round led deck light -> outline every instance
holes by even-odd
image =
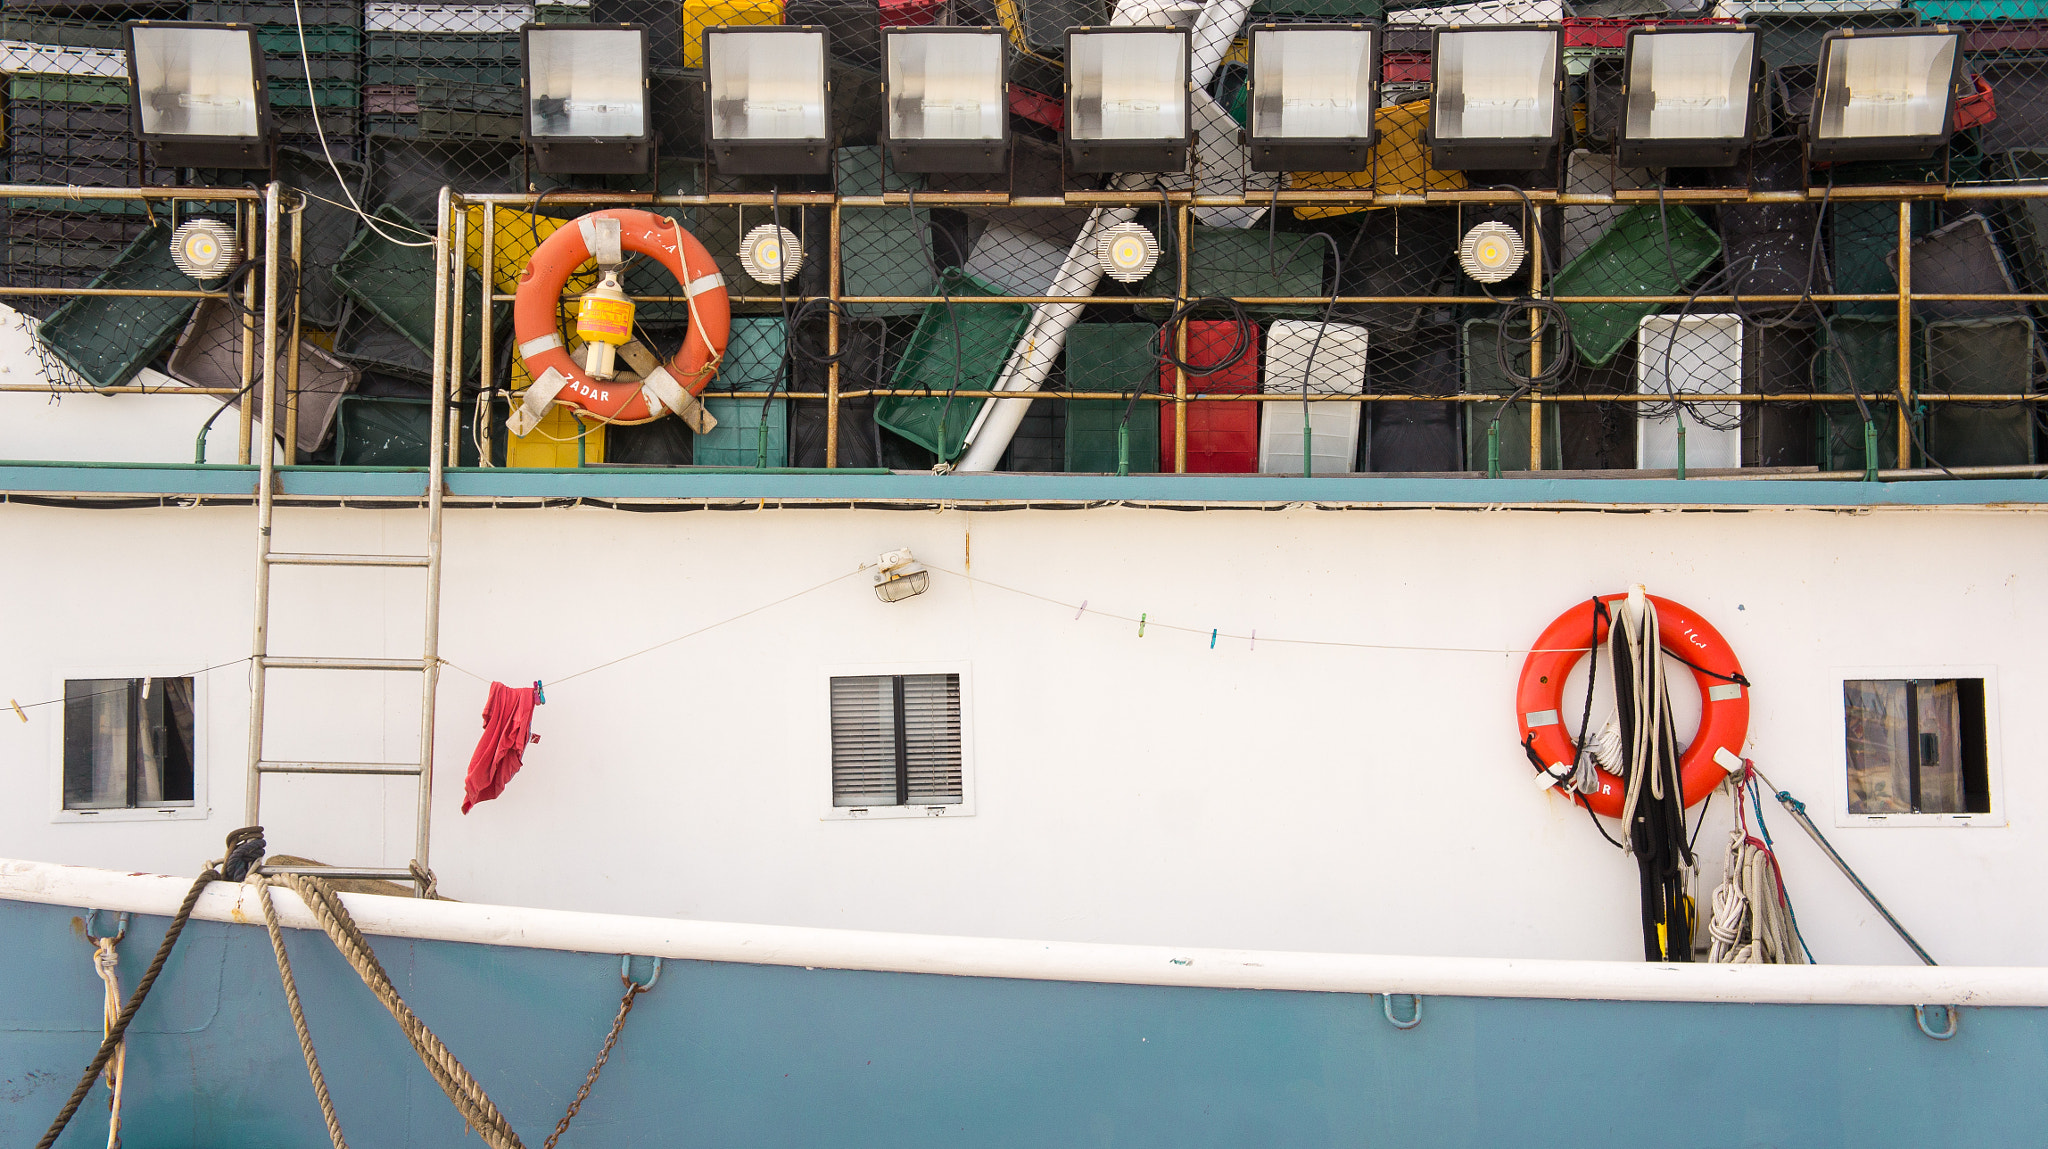
[[[1513,275],[1521,268],[1525,255],[1525,244],[1517,231],[1505,223],[1488,220],[1471,228],[1461,242],[1459,256],[1461,266],[1467,275],[1481,283],[1498,283]]]
[[[1097,240],[1096,255],[1103,272],[1118,282],[1135,283],[1145,278],[1156,266],[1160,253],[1158,242],[1150,230],[1141,225],[1127,222],[1106,227]]]
[[[748,232],[738,254],[743,268],[752,278],[765,285],[788,283],[801,270],[804,254],[800,239],[788,229],[772,223],[760,225]]]
[[[218,279],[232,270],[239,258],[239,246],[233,230],[220,220],[208,218],[187,220],[176,229],[171,241],[173,263],[177,270],[196,280],[203,281]]]

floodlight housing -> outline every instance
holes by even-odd
[[[1756,30],[1746,27],[1698,26],[1694,27],[1639,27],[1629,30],[1626,43],[1618,158],[1623,167],[1722,167],[1735,165],[1754,138],[1755,112],[1762,73]]]
[[[256,28],[247,24],[132,21],[125,26],[133,130],[163,166],[244,169],[271,167],[273,151],[272,120]]]
[[[900,172],[1001,172],[1007,169],[1010,149],[1006,36],[1000,28],[955,26],[883,28],[883,87],[884,113],[881,141],[894,168]]]
[[[629,24],[553,25],[526,24],[522,28],[523,137],[534,155],[537,171],[552,174],[643,174],[651,170],[656,140],[651,124],[647,71],[648,33],[645,26]]]
[[[1556,24],[1453,26],[1435,28],[1432,39],[1432,72],[1434,89],[1430,104],[1428,134],[1433,167],[1443,170],[1547,168],[1553,163],[1562,129],[1565,101],[1563,97],[1562,29]]]
[[[828,173],[832,163],[828,31],[816,25],[739,26],[706,27],[703,42],[706,66],[706,128],[708,153],[720,171],[732,174],[796,175]]]
[[[1069,27],[1066,38],[1067,116],[1064,134],[1071,169],[1081,173],[1184,172],[1193,144],[1189,29],[1171,26]]]
[[[1809,158],[1815,162],[1885,159],[1922,160],[1933,157],[1953,132],[1954,104],[1963,65],[1958,34],[1943,26],[1864,32],[1841,30],[1828,33],[1821,43],[1818,84],[1807,128]]]
[[[1253,171],[1363,171],[1370,165],[1371,149],[1377,138],[1375,113],[1379,105],[1380,35],[1376,27],[1363,24],[1339,25],[1267,25],[1251,28],[1249,37],[1250,95],[1247,135]]]

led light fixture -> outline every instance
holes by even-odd
[[[642,174],[651,170],[655,141],[649,113],[646,28],[636,25],[528,25],[523,26],[524,136],[540,172],[554,174]]]
[[[804,251],[800,239],[787,228],[769,222],[751,229],[744,238],[738,254],[742,267],[750,277],[765,285],[787,283],[797,275],[803,263]]]
[[[186,221],[175,230],[171,239],[171,255],[173,264],[178,271],[196,280],[203,282],[219,279],[233,269],[240,257],[239,243],[234,231],[225,221],[212,218],[194,218]]]
[[[894,168],[901,172],[1001,172],[1007,168],[1010,141],[1006,69],[1006,43],[1002,29],[973,27],[884,28],[883,37],[885,113],[882,140]]]
[[[1525,245],[1519,233],[1508,224],[1496,221],[1478,223],[1467,232],[1460,245],[1459,254],[1460,265],[1467,275],[1476,281],[1489,284],[1501,282],[1513,275],[1521,268],[1525,255]]]
[[[1734,165],[1753,138],[1754,108],[1761,72],[1755,29],[1699,26],[1666,28],[1640,27],[1629,30],[1624,68],[1623,105],[1618,152],[1623,167],[1720,167]]]
[[[885,553],[878,558],[874,586],[877,597],[884,602],[896,602],[924,593],[930,586],[930,572],[916,561],[911,551],[905,548]]]
[[[1360,171],[1368,168],[1374,140],[1380,71],[1378,31],[1365,25],[1321,26],[1255,26],[1250,33],[1250,112],[1247,134],[1253,171]]]
[[[1544,168],[1552,163],[1562,128],[1562,35],[1557,25],[1503,25],[1479,27],[1446,26],[1434,30],[1432,60],[1434,86],[1428,131],[1433,167],[1443,170]]]
[[[709,153],[720,171],[733,174],[823,174],[831,169],[827,32],[823,27],[804,25],[781,26],[727,26],[708,28],[703,32],[708,90],[706,124]]]
[[[1156,266],[1160,253],[1159,243],[1149,228],[1126,221],[1103,228],[1097,239],[1096,254],[1101,270],[1114,280],[1125,283],[1135,283],[1144,279]]]
[[[1883,159],[1914,160],[1931,158],[1952,132],[1953,108],[1961,61],[1957,34],[1942,25],[1929,29],[1868,32],[1834,31],[1822,40],[1815,104],[1808,123],[1809,157],[1816,162]]]
[[[1190,32],[1170,25],[1130,27],[1078,27],[1067,29],[1067,107],[1066,142],[1071,169],[1083,173],[1186,171],[1193,141],[1189,71]]]
[[[255,29],[252,25],[140,21],[127,24],[128,63],[134,130],[162,166],[244,169],[271,167],[272,149],[271,114]]]

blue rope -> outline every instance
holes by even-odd
[[[1753,804],[1757,828],[1766,846],[1772,853],[1775,863],[1775,853],[1771,837],[1764,819],[1760,796],[1760,789],[1753,777],[1745,785]],[[1788,916],[1808,964],[1817,964],[1799,926],[1788,891],[1781,891],[1784,895],[1784,902]],[[1778,800],[1798,809],[1801,814],[1805,811],[1803,805],[1784,791],[1779,791],[1776,796]]]

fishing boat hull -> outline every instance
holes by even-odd
[[[833,1146],[1596,1146],[1999,1146],[2031,1143],[2048,1124],[2048,970],[1674,967],[1612,963],[1393,958],[1044,943],[724,925],[354,896],[346,898],[407,1001],[477,1077],[528,1144],[539,1144],[580,1086],[619,1005],[621,951],[667,955],[655,987],[644,995],[564,1145]],[[210,1145],[316,1146],[327,1142],[251,887],[221,883],[210,888],[129,1034],[122,1143],[130,1149]],[[0,866],[0,1048],[0,1144],[33,1145],[98,1045],[103,992],[83,934],[112,930],[119,909],[138,910],[121,942],[123,987],[132,987],[166,928],[183,880],[13,862]],[[389,1018],[288,891],[275,894],[311,1030],[347,1137],[359,1146],[445,1146],[463,1143],[465,1128]],[[98,1088],[59,1145],[104,1143],[107,1091]],[[1915,1010],[1901,999],[1964,1002],[1949,1040],[1947,1009]]]

